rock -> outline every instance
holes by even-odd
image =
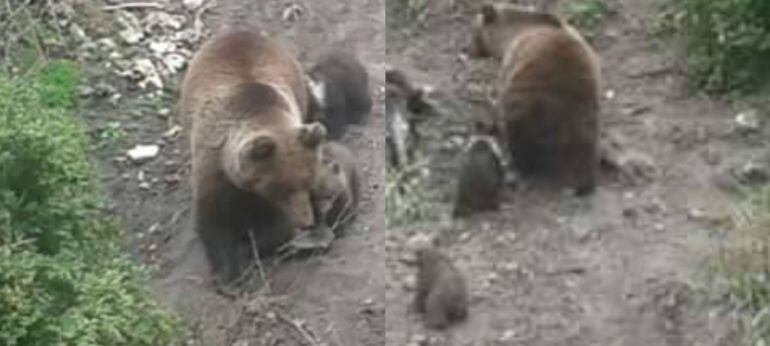
[[[165,132],[164,133],[162,136],[163,138],[167,139],[175,137],[182,129],[181,126],[178,125],[174,125]]]
[[[186,20],[184,16],[178,15],[171,15],[165,12],[157,11],[158,12],[153,12],[148,15],[147,16],[144,21],[144,29],[149,32],[156,28],[165,29],[170,29],[176,31],[182,29]]]
[[[164,55],[163,59],[163,63],[165,67],[169,74],[174,74],[182,70],[185,66],[188,60],[183,56],[179,54],[175,53]]]
[[[499,339],[500,342],[510,342],[514,340],[515,339],[517,335],[516,331],[512,329],[508,329],[503,332]]]
[[[141,27],[139,19],[131,13],[126,11],[118,11],[117,14],[117,20],[123,28],[118,34],[124,42],[130,45],[136,44],[144,37],[144,33]]]
[[[204,0],[182,0],[183,4],[188,10],[193,11],[197,9],[202,5],[203,1]]]
[[[616,94],[615,90],[613,89],[610,89],[606,90],[604,95],[605,99],[609,100],[613,100],[615,98]]]
[[[134,66],[132,71],[134,77],[139,77],[136,79],[142,79],[137,83],[141,89],[146,89],[149,83],[159,89],[163,89],[164,84],[154,64],[150,59],[142,58],[134,61]]]
[[[654,180],[658,173],[658,169],[651,157],[643,153],[628,149],[623,139],[616,134],[607,135],[601,143],[600,148],[600,161],[603,169],[610,171],[619,175],[619,179],[626,184],[637,185]]]
[[[758,111],[752,109],[737,114],[734,119],[734,125],[736,130],[742,133],[750,133],[758,131],[761,127],[761,123]]]
[[[296,21],[300,18],[304,11],[304,10],[300,5],[296,4],[292,4],[288,6],[283,10],[282,17],[283,21],[292,22]]]
[[[155,145],[140,145],[142,144],[136,146],[127,152],[127,156],[133,161],[138,163],[147,161],[152,159],[156,157],[159,153],[159,146]]]
[[[749,162],[738,169],[736,173],[737,177],[742,183],[750,185],[758,185],[767,183],[770,179],[770,173],[767,166],[756,162]]]
[[[69,31],[72,37],[81,42],[89,41],[90,39],[86,34],[84,30],[78,25],[74,23],[73,24],[69,26]]]
[[[413,236],[407,240],[406,244],[406,248],[411,251],[415,251],[421,248],[433,246],[436,238],[424,233],[418,233]]]
[[[175,44],[171,42],[167,41],[153,41],[148,44],[150,50],[158,57],[162,56],[166,53],[174,52],[177,49]]]

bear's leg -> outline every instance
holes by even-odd
[[[572,145],[571,150],[565,150],[565,155],[561,157],[563,164],[561,171],[563,179],[568,186],[572,188],[577,196],[584,196],[590,194],[595,191],[596,182],[598,171],[598,153],[593,143],[577,143]]]
[[[202,242],[214,274],[221,283],[228,284],[237,279],[240,274],[239,255],[238,247],[240,242],[238,238],[239,232],[239,218],[232,208],[235,202],[233,198],[234,190],[220,183],[215,186],[200,186],[195,193],[193,205],[194,227]]]
[[[445,303],[438,291],[435,290],[427,296],[425,303],[425,322],[428,327],[434,329],[442,329],[447,327],[450,322],[448,318],[449,314],[446,308]]]

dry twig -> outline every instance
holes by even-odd
[[[156,9],[164,9],[163,5],[158,3],[150,2],[138,2],[134,3],[124,3],[102,7],[104,11],[111,11],[125,9],[145,9],[149,8]]]
[[[318,346],[319,344],[313,333],[305,327],[299,323],[286,317],[279,313],[276,313],[277,317],[284,322],[290,325],[302,335],[309,344],[314,346]]]

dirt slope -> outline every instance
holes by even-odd
[[[737,345],[733,321],[698,301],[691,283],[704,255],[716,242],[707,231],[710,221],[724,216],[730,205],[729,197],[715,184],[713,178],[759,154],[762,146],[749,143],[730,128],[732,116],[738,111],[725,104],[696,97],[686,90],[676,47],[650,38],[647,31],[658,1],[605,0],[611,10],[593,41],[602,59],[607,97],[603,103],[602,124],[604,131],[622,139],[626,148],[652,160],[655,168],[649,179],[626,180],[606,175],[595,195],[584,200],[525,186],[509,193],[502,212],[479,216],[468,222],[452,222],[443,217],[423,224],[388,230],[387,329],[387,345],[562,345],[568,346]],[[470,43],[470,22],[479,2],[458,0],[429,4],[425,23],[419,27],[388,13],[388,62],[411,73],[417,81],[435,86],[454,98],[455,112],[422,127],[429,140],[425,152],[431,159],[426,202],[441,215],[449,214],[458,145],[456,138],[465,132],[466,120],[484,109],[479,102],[498,65],[490,61],[467,61],[459,56],[462,48]],[[412,296],[410,276],[414,273],[398,259],[405,255],[409,238],[418,233],[436,234],[468,278],[473,298],[470,321],[444,334],[426,331],[408,305]]]

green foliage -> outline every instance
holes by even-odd
[[[720,93],[730,91],[749,92],[766,86],[770,78],[770,2],[766,0],[671,0],[673,15],[668,16],[677,20],[673,25],[682,29],[688,44],[688,63],[691,77],[697,85],[707,91]]]
[[[582,30],[589,32],[598,28],[605,14],[606,10],[603,0],[576,0],[565,3],[560,9],[561,14],[573,25]]]
[[[177,322],[153,303],[147,290],[146,274],[122,254],[118,232],[111,218],[100,209],[104,202],[93,180],[94,173],[88,163],[86,137],[81,125],[66,109],[75,105],[74,91],[80,78],[73,65],[63,62],[54,62],[44,68],[30,80],[10,79],[0,74],[0,345],[122,345],[131,346],[172,345],[178,332]]]
[[[716,256],[709,262],[706,280],[709,284],[710,292],[729,306],[739,311],[745,312],[750,316],[745,326],[748,333],[746,342],[750,345],[758,345],[761,339],[767,345],[770,341],[770,185],[757,192],[752,193],[744,205],[737,207],[729,226],[731,232]]]

